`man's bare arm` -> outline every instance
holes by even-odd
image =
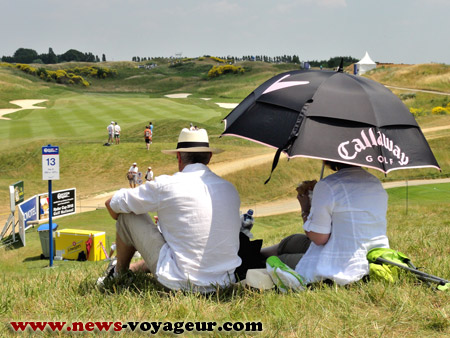
[[[109,198],[105,203],[105,205],[109,213],[114,220],[117,220],[119,214],[117,213],[111,208],[110,203],[112,198]]]

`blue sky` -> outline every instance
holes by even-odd
[[[350,56],[361,59],[367,50],[374,61],[412,64],[434,62],[450,64],[450,0],[186,0],[0,0],[0,6],[2,10],[0,56],[6,55],[10,56],[20,47],[35,49],[39,53],[47,53],[50,46],[56,54],[61,54],[72,48],[84,52],[90,52],[100,57],[104,53],[108,60],[129,60],[133,57],[172,56],[180,52],[185,58],[206,55],[224,56],[261,55],[298,55],[302,61],[321,60],[336,56]]]

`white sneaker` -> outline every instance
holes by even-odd
[[[289,290],[297,291],[301,291],[305,290],[306,286],[304,282],[302,277],[292,269],[285,264],[276,256],[270,256],[266,261],[266,268],[272,279],[275,284],[281,292],[286,292]]]
[[[105,271],[104,276],[98,278],[97,281],[97,285],[100,286],[104,286],[106,278],[107,279],[111,279],[111,280],[117,277],[118,275],[115,270],[117,262],[117,260],[118,259],[114,258],[109,262],[108,266]]]

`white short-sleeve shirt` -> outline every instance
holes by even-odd
[[[313,243],[294,269],[309,282],[315,282],[327,279],[333,280],[338,284],[343,285],[360,279],[369,273],[369,267],[366,255],[369,250],[375,247],[389,247],[386,231],[387,194],[377,178],[360,167],[344,168],[318,182],[314,188],[311,211],[309,216],[303,227],[305,231],[311,231],[324,234],[331,234],[327,244],[319,246]]]

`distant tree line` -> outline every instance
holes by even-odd
[[[234,63],[240,61],[257,61],[271,63],[288,63],[301,64],[304,62],[308,62],[311,67],[337,68],[340,64],[342,58],[344,62],[344,67],[359,61],[359,60],[354,58],[350,56],[345,56],[333,57],[328,60],[307,60],[301,61],[298,55],[292,55],[273,56],[275,57],[264,55],[247,55],[240,57],[230,56],[226,56],[218,57],[207,55],[203,55],[205,56],[198,58],[201,59],[207,57],[222,63]],[[160,57],[145,57],[133,56],[132,59],[133,62],[143,62],[158,59],[176,59],[173,57],[168,58]]]
[[[343,59],[343,66],[345,67],[350,65],[359,61],[359,60],[354,58],[350,56],[340,56],[338,57],[333,57],[328,60],[324,60],[318,61],[316,60],[308,61],[311,67],[321,67],[334,69],[338,67],[339,67],[340,63],[341,63],[341,59]]]
[[[28,64],[32,63],[39,64],[54,64],[62,62],[68,62],[72,61],[83,62],[100,62],[100,58],[96,55],[94,55],[90,52],[84,53],[74,49],[69,50],[63,54],[59,55],[55,54],[52,48],[49,48],[48,53],[38,54],[35,50],[31,49],[24,48],[20,48],[15,51],[14,56],[2,56],[1,61],[11,63],[17,63]],[[102,61],[105,62],[106,58],[105,54],[102,54]]]

